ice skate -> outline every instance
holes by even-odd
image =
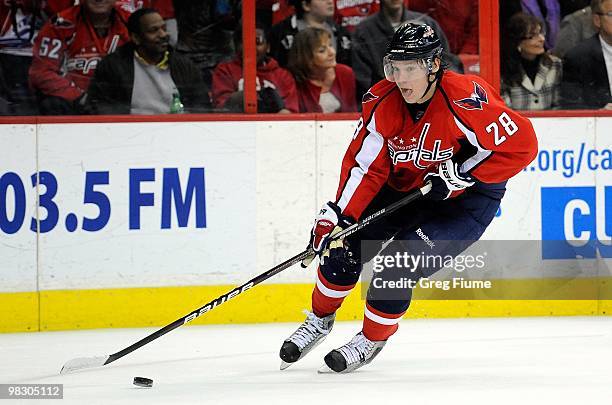
[[[283,370],[303,357],[326,338],[333,326],[335,318],[335,313],[322,318],[317,317],[314,313],[308,311],[304,311],[307,317],[303,324],[288,338],[284,341],[279,354],[282,361],[279,369]]]
[[[359,332],[351,341],[339,348],[331,351],[324,358],[326,365],[319,370],[320,373],[334,372],[339,373],[346,373],[351,372],[369,363],[375,358],[385,345],[387,341],[371,341],[364,336],[363,332]]]

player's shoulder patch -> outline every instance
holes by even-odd
[[[383,109],[386,110],[390,107],[389,100],[389,96],[393,91],[396,86],[395,84],[385,80],[383,80],[372,86],[362,97],[362,110],[365,121],[368,121],[376,109],[377,110]]]
[[[379,100],[387,94],[389,90],[394,88],[395,84],[390,82],[386,80],[382,80],[372,86],[362,97],[362,104],[370,103],[373,101]]]
[[[473,88],[473,92],[467,97],[453,99],[453,103],[462,108],[468,110],[482,110],[484,104],[488,104],[488,96],[486,91],[483,86],[476,82],[477,81],[472,80]]]
[[[379,98],[379,96],[374,94],[371,90],[368,90],[362,97],[362,103],[364,104],[375,100]]]

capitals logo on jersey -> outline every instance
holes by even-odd
[[[465,98],[458,100],[452,101],[458,106],[467,110],[482,110],[482,103],[488,104],[488,99],[487,94],[483,87],[477,83],[473,81],[474,87],[474,91],[469,98]]]
[[[435,140],[431,150],[425,148],[424,144],[430,127],[430,123],[425,123],[416,145],[414,143],[417,139],[413,137],[410,144],[404,146],[405,140],[397,135],[394,139],[389,139],[387,144],[391,160],[395,166],[399,163],[412,161],[417,168],[422,169],[428,168],[431,164],[449,159],[453,156],[453,147],[441,149],[442,140]]]

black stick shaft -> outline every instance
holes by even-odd
[[[199,308],[169,324],[129,346],[111,355],[104,364],[108,364],[130,353],[173,330],[213,309],[238,295],[275,275],[314,254],[311,248],[308,249],[265,272],[253,278],[247,282],[222,295]],[[386,215],[415,200],[425,194],[430,190],[430,186],[428,185],[412,192],[402,199],[388,206],[365,218],[345,229],[334,237],[334,239],[344,238],[355,233]]]

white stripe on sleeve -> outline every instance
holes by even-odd
[[[346,208],[370,166],[379,154],[384,144],[384,138],[376,129],[375,118],[374,114],[367,126],[368,134],[364,140],[361,149],[355,158],[358,166],[352,168],[345,186],[339,200],[338,205],[342,212]]]
[[[467,128],[455,117],[454,118],[455,122],[458,128],[463,132],[470,143],[478,149],[477,153],[463,163],[460,169],[460,173],[466,173],[468,172],[488,157],[489,157],[492,151],[485,149],[481,147],[478,141],[475,133],[471,131]]]

